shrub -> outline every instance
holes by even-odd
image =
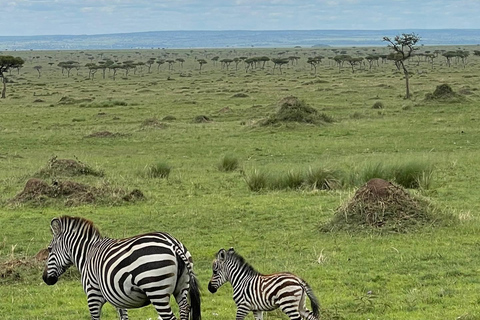
[[[374,103],[372,107],[374,109],[384,109],[384,105],[383,102],[379,101],[378,101]]]
[[[170,174],[171,168],[167,163],[162,161],[163,162],[158,162],[149,166],[146,167],[146,173],[148,177],[155,178],[168,178],[169,174]]]
[[[221,171],[226,171],[224,172],[232,171],[236,170],[239,166],[239,162],[238,158],[233,155],[226,155],[221,158],[219,163],[218,165],[218,169]]]

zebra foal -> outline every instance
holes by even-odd
[[[268,275],[264,275],[258,272],[250,265],[245,261],[243,257],[236,253],[232,247],[228,251],[221,249],[217,254],[212,266],[213,275],[208,285],[209,292],[214,293],[226,282],[231,282],[233,289],[233,299],[237,305],[236,320],[243,320],[250,310],[252,311],[256,320],[263,320],[263,311],[269,311],[279,308],[292,320],[298,320],[302,319],[311,320],[319,320],[319,303],[312,290],[306,282],[298,277],[290,273],[277,273]],[[306,296],[308,296],[311,302],[312,312],[305,308]]]
[[[181,320],[188,320],[191,313],[191,320],[201,320],[200,306],[201,302],[197,279],[193,271],[192,256],[182,243],[167,233],[155,232],[122,239],[114,239],[103,237],[91,221],[78,217],[61,216],[50,221],[53,238],[48,248],[49,255],[43,274],[43,280],[48,285],[54,285],[58,279],[72,264],[80,270],[82,286],[87,296],[88,306],[92,320],[99,320],[102,307],[107,301],[116,307],[120,320],[128,320],[127,309],[143,307],[151,303],[155,308],[161,320],[175,320],[170,305],[170,296],[174,295],[179,307]]]

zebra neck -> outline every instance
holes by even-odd
[[[98,235],[93,235],[93,236],[86,239],[83,239],[83,241],[78,241],[78,243],[76,246],[72,246],[72,255],[74,262],[74,263],[78,270],[82,271],[84,268],[88,254],[95,243],[99,241],[102,238]]]
[[[241,286],[246,282],[260,274],[259,272],[258,272],[252,267],[248,264],[243,264],[245,265],[238,265],[233,272],[231,271],[229,275],[229,280],[234,288]]]

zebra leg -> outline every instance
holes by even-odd
[[[253,310],[255,320],[263,320],[263,312],[259,310],[255,310],[254,312]]]
[[[87,295],[87,301],[91,317],[91,320],[99,320],[100,316],[101,310],[106,301],[101,295],[97,295],[96,293],[92,294],[90,291]]]
[[[160,320],[176,320],[176,318],[173,313],[170,306],[169,301],[170,303],[170,295],[166,294],[158,296],[153,296],[149,297],[150,300],[157,312]]]
[[[176,297],[176,300],[179,307],[180,319],[183,320],[188,320],[189,318],[190,310],[190,306],[188,302],[187,295],[186,291],[185,290],[185,294],[183,294],[178,297]]]
[[[122,320],[128,320],[128,313],[126,309],[123,309],[117,308],[117,312],[119,316],[119,319]]]
[[[244,320],[244,319],[247,315],[250,310],[245,306],[243,305],[239,305],[241,306],[237,306],[236,316],[236,320]]]

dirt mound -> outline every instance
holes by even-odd
[[[42,179],[32,178],[27,181],[23,190],[10,200],[10,203],[17,204],[25,204],[42,205],[57,200],[63,201],[64,206],[75,206],[87,204],[107,204],[111,205],[118,204],[122,202],[131,202],[144,199],[144,195],[140,190],[136,189],[130,192],[123,189],[109,187],[107,184],[100,187],[95,187],[73,181],[60,181],[56,180],[50,185]]]
[[[195,123],[205,123],[212,122],[212,119],[207,116],[203,115],[199,115],[197,116],[193,119],[194,124]]]
[[[55,177],[69,177],[74,176],[89,175],[101,177],[104,176],[104,172],[101,170],[97,170],[92,168],[86,164],[77,160],[71,159],[59,159],[55,156],[49,160],[46,166],[38,172],[34,174],[34,177],[44,178]]]
[[[143,121],[141,125],[142,128],[158,128],[162,129],[167,128],[167,124],[161,122],[156,118],[148,118]]]
[[[463,100],[463,96],[453,91],[453,90],[450,85],[446,84],[442,84],[442,85],[437,86],[434,92],[426,94],[425,99],[425,100],[448,101]]]
[[[334,218],[327,224],[321,228],[323,231],[342,230],[359,230],[369,228],[377,228],[394,232],[405,232],[427,224],[431,224],[435,220],[430,213],[430,209],[428,204],[415,198],[404,189],[400,187],[382,179],[375,178],[370,180],[366,184],[359,188],[351,199],[337,209]]]
[[[305,101],[301,100],[296,97],[292,96],[288,96],[280,100],[277,104],[277,112],[269,116],[263,123],[263,125],[268,125],[277,124],[283,122],[293,122],[315,124],[319,124],[333,121],[332,118],[322,113],[318,112],[318,110],[308,105]]]

